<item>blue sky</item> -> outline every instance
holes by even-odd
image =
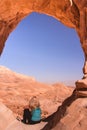
[[[43,14],[33,13],[27,17],[20,22],[16,28],[9,36],[9,37],[6,42],[6,45],[3,52],[0,60],[0,64],[7,67],[16,72],[28,75],[34,77],[37,81],[48,83],[61,82],[65,83],[67,85],[74,85],[75,81],[82,78],[83,74],[82,72],[82,68],[84,63],[84,57],[82,49],[80,45],[79,37],[74,29],[69,28],[65,26],[56,19],[52,17]]]

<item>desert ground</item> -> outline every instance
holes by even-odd
[[[63,101],[69,96],[70,96],[74,88],[72,87],[68,87],[61,83],[49,84],[41,83],[36,81],[33,77],[25,76],[25,75],[14,72],[11,70],[3,66],[0,66],[0,101],[6,105],[6,106],[12,110],[15,116],[18,116],[22,118],[23,113],[23,109],[29,104],[29,99],[33,96],[37,96],[39,99],[41,106],[42,111],[42,115],[46,117],[48,116],[57,110],[58,106],[60,106]]]

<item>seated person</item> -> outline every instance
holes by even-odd
[[[30,124],[33,124],[40,123],[41,119],[41,110],[39,101],[37,97],[35,95],[34,98],[33,96],[29,102],[29,107],[31,111],[31,119]]]

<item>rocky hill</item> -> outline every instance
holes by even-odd
[[[57,107],[62,103],[64,99],[70,95],[72,93],[73,89],[62,84],[57,83],[57,84],[50,85],[38,82],[34,79],[35,78],[30,77],[14,72],[6,67],[0,66],[0,98],[1,102],[2,102],[8,107],[17,115],[22,116],[22,113],[25,106],[28,105],[29,99],[34,95],[38,96],[41,104],[41,107],[43,111],[44,114],[44,112],[48,115],[44,115],[47,116],[56,111]],[[49,107],[50,104],[50,109]]]
[[[75,88],[70,87],[66,87],[65,85],[58,83],[51,85],[49,85],[42,83],[37,82],[34,78],[30,77],[14,72],[6,67],[0,66],[0,129],[3,130],[28,130],[26,129],[33,130],[71,130],[87,130],[87,122],[86,124],[87,116],[87,99],[86,97],[82,98],[75,95],[73,89]],[[34,95],[38,96],[41,104],[41,107],[45,120],[38,124],[34,125],[26,125],[16,119],[17,116],[20,116],[22,119],[22,112],[24,107],[28,104],[30,97],[32,97]]]

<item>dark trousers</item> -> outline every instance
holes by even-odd
[[[30,113],[29,109],[24,109],[23,116],[23,123],[28,124],[31,122],[31,111]]]

